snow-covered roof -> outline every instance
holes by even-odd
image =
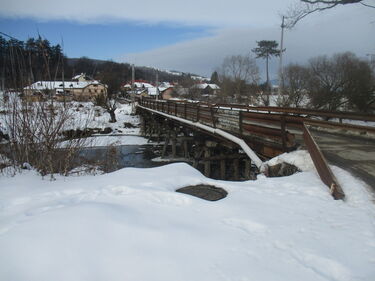
[[[157,90],[157,88],[155,87],[149,87],[151,88],[147,88],[148,94],[148,95],[153,96],[154,96],[158,95]],[[159,94],[166,90],[167,89],[171,87],[158,87],[159,91]]]
[[[191,77],[193,80],[206,81],[210,81],[210,78],[199,76],[195,75],[191,75]]]
[[[134,83],[135,87],[140,88],[150,88],[155,87],[149,83],[143,82],[136,82]]]
[[[64,81],[66,82],[60,81],[38,81],[24,88],[24,89],[43,90],[61,89],[64,88],[69,89],[67,88],[74,89],[82,89],[90,85],[97,85],[102,84],[98,81]]]
[[[150,88],[155,87],[151,84],[146,82],[134,82],[134,87],[137,88]],[[124,88],[130,88],[132,87],[131,83],[128,83],[124,85]]]
[[[162,87],[167,88],[174,87],[174,85],[172,83],[168,82],[162,82],[159,84],[159,88]]]
[[[79,79],[81,77],[85,75],[82,73],[80,74],[75,76],[71,79],[74,80]]]
[[[208,87],[214,90],[219,90],[220,88],[217,84],[201,83],[199,84],[197,84],[192,87],[200,89],[206,89]]]

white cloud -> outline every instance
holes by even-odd
[[[310,57],[321,55],[329,55],[339,52],[351,51],[364,58],[367,53],[375,53],[375,24],[370,23],[375,17],[373,11],[359,8],[345,9],[317,15],[298,24],[296,28],[285,31],[285,46],[287,50],[285,54],[285,63],[294,62],[305,63]],[[139,53],[125,54],[120,60],[131,62],[140,65],[148,65],[166,69],[176,69],[206,75],[210,75],[216,66],[220,65],[224,57],[228,55],[249,53],[259,40],[280,40],[280,28],[276,27],[250,28],[235,28],[217,29],[212,36],[180,43],[157,49]],[[271,65],[271,71],[276,74],[278,61],[274,59]],[[264,72],[264,62],[259,60],[259,65]]]
[[[191,25],[230,26],[268,25],[280,21],[277,15],[279,11],[284,11],[289,3],[294,0],[281,1],[279,0],[265,0],[261,1],[239,0],[224,1],[216,0],[191,0],[187,1],[169,0],[161,0],[157,1],[147,0],[139,0],[135,1],[123,0],[66,0],[62,1],[58,0],[2,0],[1,6],[0,15],[4,17],[29,17],[46,20],[59,19],[72,20],[85,23],[108,21],[115,21],[124,20],[151,23],[170,22]]]
[[[247,54],[255,45],[255,41],[264,39],[279,40],[280,36],[280,13],[285,12],[290,4],[299,0],[252,0],[233,0],[229,1],[213,0],[191,0],[187,1],[169,0],[161,0],[157,1],[145,0],[130,1],[126,0],[63,0],[1,0],[0,17],[29,17],[41,20],[51,20],[62,19],[84,23],[104,23],[114,21],[128,21],[146,24],[165,23],[171,24],[207,26],[213,30],[213,35],[205,38],[192,40],[141,53],[125,54],[122,59],[142,65],[150,65],[168,69],[175,69],[209,75],[215,67],[219,65],[226,55],[239,54]],[[352,51],[361,56],[367,53],[375,53],[375,39],[374,32],[375,24],[370,24],[375,18],[374,9],[366,8],[360,5],[346,5],[318,14],[311,15],[298,24],[296,29],[286,32],[286,62],[303,62],[313,56],[345,51]],[[275,69],[276,62],[271,66]]]

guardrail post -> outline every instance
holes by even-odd
[[[212,121],[213,127],[216,128],[216,122],[213,108],[214,107],[210,106],[210,110]]]
[[[286,152],[287,150],[287,142],[286,129],[285,116],[281,116],[281,129],[282,145],[283,151]]]
[[[201,105],[197,104],[197,110],[196,114],[197,112],[196,117],[196,122],[199,122],[200,116],[200,106]]]
[[[187,105],[185,101],[184,103],[184,117],[186,120],[187,116]]]
[[[243,115],[241,110],[239,113],[239,127],[240,135],[243,135]]]
[[[174,106],[175,116],[177,116],[177,104],[175,101]]]

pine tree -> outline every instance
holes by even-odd
[[[267,75],[266,79],[266,83],[268,90],[267,100],[266,105],[269,105],[269,94],[270,90],[269,79],[269,60],[272,56],[276,57],[280,56],[280,51],[278,48],[278,43],[275,41],[261,40],[263,41],[257,41],[258,47],[251,50],[256,54],[256,58],[261,58],[266,59],[266,75]]]

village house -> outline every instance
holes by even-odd
[[[88,101],[93,99],[99,95],[106,95],[106,85],[94,80],[95,81],[64,81],[66,82],[58,81],[39,81],[32,84],[24,88],[24,92],[26,97],[53,97],[59,100],[60,99],[65,98],[82,101]]]
[[[162,82],[159,87],[156,87],[150,83],[146,81],[142,80],[136,80],[134,83],[134,91],[132,91],[132,87],[131,83],[127,83],[127,84],[123,86],[124,89],[130,96],[135,97],[148,97],[162,99],[168,99],[172,98],[173,89],[173,85],[171,83],[167,82]]]
[[[93,78],[87,75],[85,74],[87,73],[82,73],[78,75],[77,75],[72,78],[72,81],[81,82],[96,81]]]
[[[196,84],[191,87],[194,90],[199,90],[202,97],[206,97],[215,96],[219,94],[220,88],[217,84],[203,83],[198,83],[200,84]]]

